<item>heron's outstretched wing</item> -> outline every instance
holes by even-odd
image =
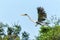
[[[38,7],[37,9],[38,13],[38,22],[42,22],[42,21],[46,20],[47,16],[47,15],[42,7]]]

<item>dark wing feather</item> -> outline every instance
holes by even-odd
[[[42,21],[46,20],[47,16],[43,8],[42,7],[38,7],[37,9],[38,13],[38,22],[42,22]]]

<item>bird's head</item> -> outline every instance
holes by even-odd
[[[21,14],[21,16],[27,16],[29,14]]]

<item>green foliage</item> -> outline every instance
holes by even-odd
[[[12,34],[12,38],[15,40],[20,40],[20,37],[19,36],[14,34],[13,36]]]
[[[0,40],[20,40],[20,37],[17,35],[19,34],[21,30],[21,26],[19,25],[15,25],[11,27],[7,24],[3,24],[1,21],[0,26]],[[7,35],[5,34],[4,29],[5,28],[9,29],[5,31],[7,31]],[[2,36],[3,36],[3,37],[2,38]]]
[[[39,31],[39,36],[35,39],[40,40],[60,40],[60,25],[56,25],[51,27],[49,26],[45,27],[47,26],[41,26],[40,30]]]
[[[24,31],[22,34],[22,40],[29,40],[29,34],[28,33]]]
[[[38,37],[36,37],[36,40],[60,40],[60,19],[58,19],[56,17],[52,17],[52,19],[50,23],[50,25],[48,25],[46,26],[44,25],[40,27],[39,34]],[[54,24],[53,26],[52,24]],[[52,26],[51,26],[52,25]]]
[[[21,29],[20,25],[14,25],[14,34],[19,34],[21,30]]]
[[[40,33],[46,33],[51,30],[51,27],[50,26],[46,27],[47,26],[41,26],[40,30],[41,28]]]
[[[2,37],[0,35],[0,40],[2,40]]]

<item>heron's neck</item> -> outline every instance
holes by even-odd
[[[28,14],[27,16],[31,21],[35,23],[36,21],[32,19]]]

